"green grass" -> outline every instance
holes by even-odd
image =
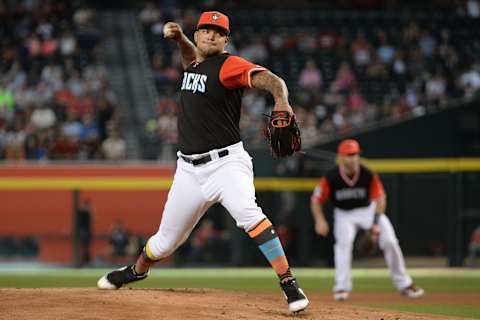
[[[139,288],[212,288],[229,290],[257,292],[275,292],[279,289],[276,277],[270,269],[165,269],[153,269],[148,281],[141,282],[132,286]],[[37,270],[0,271],[0,288],[6,288],[95,287],[97,279],[110,269],[47,269]],[[464,293],[477,293],[480,299],[480,270],[462,269],[410,269],[410,273],[418,285],[424,287],[428,293],[445,293],[449,294]],[[452,304],[369,304],[365,306],[405,311],[463,317],[480,317],[480,302],[479,306]],[[388,271],[383,269],[353,269],[354,292],[394,292]],[[330,269],[295,269],[294,271],[302,286],[308,292],[330,293],[333,282],[334,271]]]

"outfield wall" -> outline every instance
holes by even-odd
[[[58,185],[52,189],[48,187],[59,181],[69,182],[76,181],[109,180],[115,185],[115,179],[125,180],[138,179],[171,179],[174,168],[168,166],[146,165],[5,165],[0,167],[0,179],[10,179],[30,182],[30,187],[23,186],[16,189],[12,182],[6,182],[0,192],[0,210],[2,223],[0,223],[0,235],[24,236],[32,235],[40,239],[40,259],[44,261],[61,262],[67,263],[72,261],[73,205],[73,190],[68,184]],[[98,187],[84,189],[79,192],[80,200],[90,199],[94,213],[93,233],[95,237],[104,238],[108,235],[114,222],[120,220],[132,233],[146,235],[154,233],[157,229],[160,221],[163,208],[167,195],[167,190],[143,190],[139,193],[133,185],[122,190],[108,189]],[[96,254],[102,251],[107,243],[100,239],[94,245]],[[43,185],[31,186],[31,183],[43,181]]]
[[[74,260],[73,243],[73,223],[74,191],[78,190],[79,202],[90,199],[94,212],[93,234],[95,239],[93,256],[104,253],[113,222],[120,221],[134,234],[148,236],[156,232],[175,168],[152,165],[52,165],[0,165],[0,236],[34,236],[40,240],[40,260],[45,261],[69,263]],[[461,159],[393,160],[365,160],[367,164],[380,173],[388,195],[388,214],[396,230],[405,255],[449,255],[450,265],[460,265],[466,252],[466,244],[471,231],[480,221],[480,200],[478,193],[480,182],[480,158]],[[309,197],[319,178],[274,178],[258,177],[255,181],[258,202],[276,226],[286,226],[286,232],[282,238],[291,258],[299,265],[314,265],[319,261],[331,261],[333,240],[331,235],[326,239],[316,236],[313,231],[313,223],[309,209]],[[264,260],[241,230],[236,228],[227,214],[220,213],[232,237],[231,257],[224,259],[232,265],[254,265]],[[290,212],[286,212],[285,194],[294,194]]]

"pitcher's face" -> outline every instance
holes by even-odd
[[[225,49],[225,47],[229,40],[229,38],[224,31],[220,28],[213,26],[207,26],[202,27],[194,33],[194,37],[196,44],[198,50],[202,57],[206,57],[223,53]]]

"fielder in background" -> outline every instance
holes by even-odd
[[[388,217],[384,214],[386,207],[386,197],[383,185],[378,175],[360,163],[360,147],[357,141],[350,139],[341,142],[338,147],[338,165],[326,173],[320,180],[311,197],[311,209],[314,219],[316,233],[325,237],[329,231],[329,225],[325,218],[322,205],[330,199],[334,206],[334,236],[335,240],[334,251],[335,270],[334,299],[339,301],[348,299],[352,290],[352,284],[351,269],[353,244],[358,229],[368,230],[383,252],[386,263],[390,270],[393,283],[399,292],[409,298],[418,298],[424,295],[424,290],[413,283],[411,278],[407,273],[403,256],[392,225]]]
[[[276,148],[283,141],[289,141],[294,135],[282,129],[291,127],[295,122],[293,111],[288,101],[288,91],[284,81],[265,68],[225,52],[230,33],[228,17],[220,12],[202,12],[194,34],[195,46],[186,36],[178,23],[168,22],[164,28],[164,36],[175,41],[180,49],[183,67],[185,71],[181,85],[181,104],[178,115],[179,148],[177,166],[158,232],[150,238],[136,263],[111,272],[99,279],[98,287],[102,289],[117,289],[128,283],[146,278],[152,264],[172,254],[188,237],[194,227],[209,207],[218,202],[227,209],[236,222],[237,226],[244,229],[256,242],[278,276],[290,310],[295,313],[304,310],[309,302],[292,274],[283,248],[272,224],[256,203],[251,156],[244,150],[240,137],[239,123],[241,112],[241,99],[244,88],[252,87],[270,92],[275,100],[271,121],[273,133],[269,134],[269,142],[274,140]],[[271,150],[280,156],[289,155],[301,148],[299,139],[292,150],[290,142],[281,148]],[[279,114],[284,121],[277,121]]]

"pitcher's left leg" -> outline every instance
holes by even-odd
[[[221,182],[221,203],[229,212],[236,222],[238,227],[243,228],[249,235],[253,239],[257,242],[260,250],[274,269],[280,280],[280,285],[284,293],[288,303],[290,311],[295,313],[304,310],[309,303],[307,298],[290,271],[290,267],[281,243],[276,232],[271,223],[258,206],[255,197],[255,191],[253,181],[253,173],[249,156],[245,152],[245,156],[240,156],[226,165],[217,173],[222,176]]]

